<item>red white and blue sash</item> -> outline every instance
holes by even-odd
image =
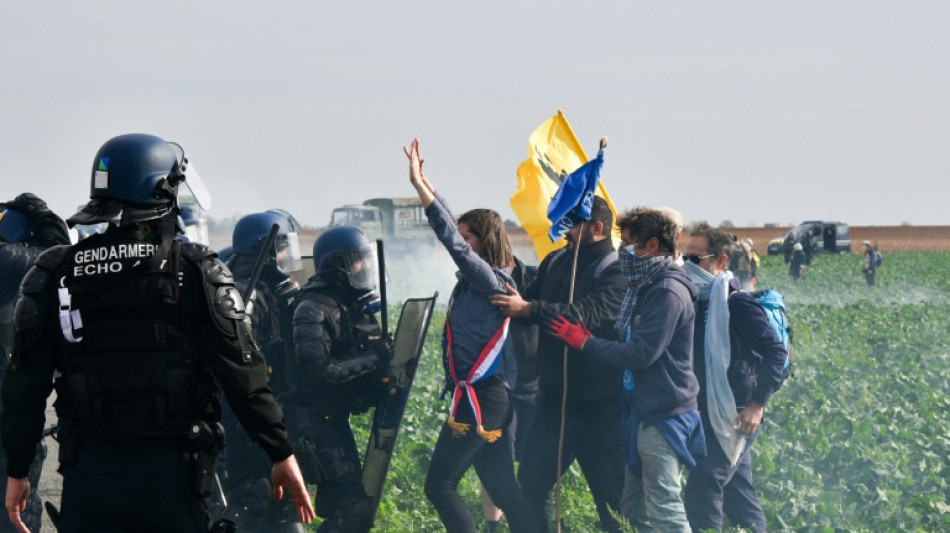
[[[474,389],[472,385],[494,374],[500,362],[504,346],[508,335],[510,319],[506,317],[502,324],[483,349],[464,380],[460,380],[456,372],[453,351],[453,341],[451,327],[447,319],[445,325],[447,357],[450,377],[455,385],[450,414],[447,422],[455,435],[460,436],[464,435],[469,429],[469,424],[457,423],[455,419],[463,394],[466,394],[475,417],[477,433],[490,443],[501,437],[501,429],[486,431],[483,426],[481,409]]]

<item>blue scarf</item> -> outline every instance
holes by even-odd
[[[728,302],[730,281],[733,277],[732,272],[726,271],[716,277],[690,261],[685,268],[687,275],[700,291],[700,300],[708,302],[705,317],[695,320],[705,320],[704,357],[706,369],[706,377],[705,390],[707,402],[707,411],[713,432],[721,448],[734,467],[737,463],[745,446],[745,436],[738,433],[734,424],[738,414],[734,395],[728,380],[728,370],[731,359],[731,342],[729,330],[730,316]]]

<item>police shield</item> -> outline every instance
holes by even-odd
[[[410,299],[404,303],[397,327],[393,344],[393,354],[389,369],[389,381],[374,412],[373,424],[363,466],[362,479],[366,494],[372,498],[372,517],[374,518],[379,504],[396,439],[421,354],[438,292],[431,297]]]

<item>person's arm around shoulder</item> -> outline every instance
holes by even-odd
[[[529,284],[520,291],[515,287],[506,284],[507,294],[495,294],[489,298],[491,303],[495,306],[506,316],[521,319],[522,323],[541,323],[532,319],[532,309],[540,294],[541,288],[545,282],[550,265],[557,253],[553,252],[545,257],[537,268],[535,275]]]

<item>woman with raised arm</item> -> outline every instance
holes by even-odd
[[[449,303],[443,340],[446,392],[453,394],[450,414],[439,435],[425,482],[425,494],[436,508],[448,533],[476,533],[474,519],[457,491],[458,482],[472,465],[492,499],[507,514],[510,530],[514,533],[532,533],[536,530],[515,477],[509,434],[501,429],[508,425],[512,411],[508,390],[502,375],[502,357],[513,357],[513,352],[506,348],[509,320],[489,302],[489,295],[507,293],[506,285],[514,286],[511,272],[514,261],[502,219],[497,212],[487,209],[472,209],[456,220],[423,172],[418,140],[414,140],[409,148],[403,148],[410,162],[409,174],[434,231],[459,268],[458,279]]]

